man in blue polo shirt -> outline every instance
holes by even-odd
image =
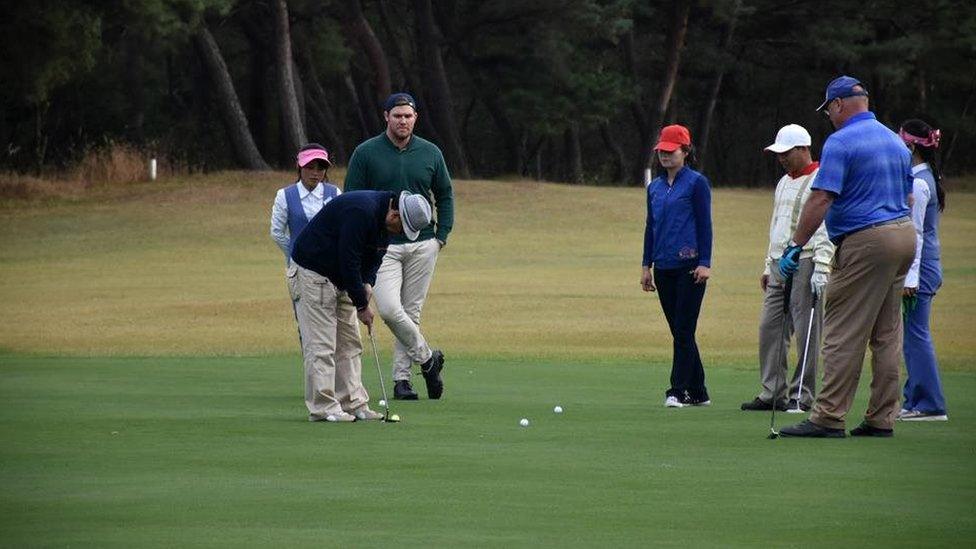
[[[844,75],[828,84],[825,100],[817,110],[823,111],[837,130],[824,143],[819,172],[792,239],[778,264],[784,278],[796,272],[800,251],[823,220],[836,249],[826,293],[823,346],[823,384],[809,419],[779,431],[785,436],[844,438],[845,421],[856,391],[868,343],[872,352],[872,378],[870,399],[863,423],[849,432],[853,436],[891,436],[898,411],[900,354],[902,345],[901,291],[914,255],[915,239],[908,202],[912,187],[910,154],[897,135],[880,123],[869,109],[867,89],[856,79]]]

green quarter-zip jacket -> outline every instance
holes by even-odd
[[[452,183],[442,152],[436,145],[415,135],[411,137],[404,150],[397,149],[385,132],[360,144],[355,150],[350,160],[344,184],[344,191],[371,190],[390,191],[398,194],[404,190],[425,196],[433,205],[436,212],[436,223],[422,230],[417,241],[435,238],[446,243],[453,226],[454,213]],[[403,235],[391,236],[391,244],[404,244],[410,241]]]

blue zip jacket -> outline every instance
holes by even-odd
[[[303,268],[311,270],[327,278],[340,290],[345,290],[358,310],[368,306],[364,283],[375,284],[376,275],[388,247],[389,236],[385,223],[390,201],[396,199],[396,194],[384,191],[356,191],[343,194],[331,200],[309,222],[294,241],[292,259]]]
[[[712,235],[710,183],[704,175],[688,167],[684,167],[676,175],[672,185],[668,185],[666,172],[655,178],[647,188],[647,215],[644,242],[643,266],[653,266],[660,269],[693,268],[697,266],[711,267]]]

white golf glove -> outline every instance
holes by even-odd
[[[817,299],[821,299],[823,296],[823,292],[828,280],[828,273],[816,271],[815,270],[810,280],[811,287]]]

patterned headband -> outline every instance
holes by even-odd
[[[919,137],[906,132],[904,129],[899,129],[899,135],[906,144],[916,144],[928,148],[938,148],[941,140],[941,131],[938,129],[934,129],[930,131],[927,137]]]

